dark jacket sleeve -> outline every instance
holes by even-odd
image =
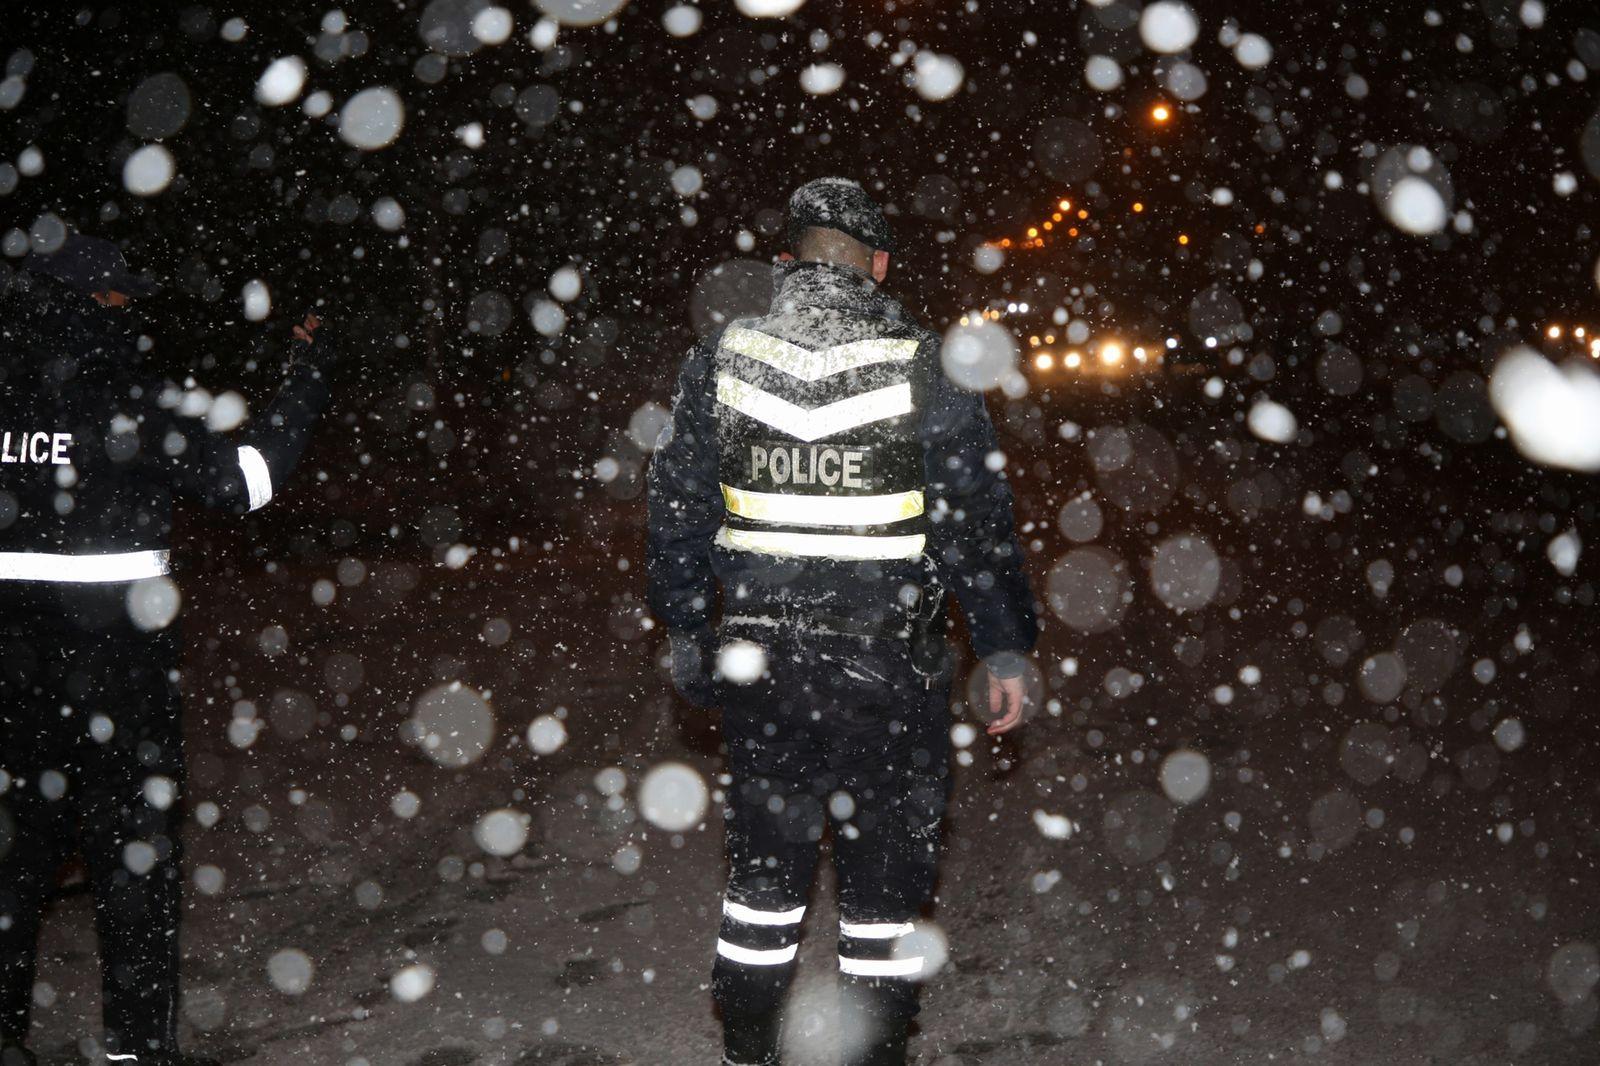
[[[936,355],[921,429],[928,488],[929,553],[945,586],[953,591],[961,606],[975,654],[983,659],[1002,651],[1026,653],[1034,646],[1038,628],[1030,585],[1022,567],[1022,551],[1015,532],[1012,492],[1007,481],[988,465],[991,454],[999,453],[996,435],[981,395],[958,388],[942,371]]]
[[[201,419],[186,417],[176,411],[162,409],[143,426],[144,453],[159,475],[176,493],[210,507],[242,514],[263,507],[292,472],[309,441],[313,426],[329,400],[329,386],[315,359],[301,358],[293,365],[273,401],[237,437],[226,437],[210,430]],[[315,344],[332,343],[319,334]]]
[[[695,347],[683,364],[673,405],[673,417],[651,461],[648,479],[648,599],[652,614],[671,630],[697,630],[709,624],[716,605],[717,585],[710,558],[712,540],[723,522],[725,510],[721,494],[711,386],[713,341]]]

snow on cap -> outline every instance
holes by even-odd
[[[817,227],[839,230],[875,250],[893,251],[892,235],[883,213],[858,182],[846,178],[824,177],[807,182],[795,190],[789,201],[786,228],[788,239],[792,247],[806,228]]]
[[[48,254],[33,251],[23,260],[22,268],[32,273],[53,278],[84,294],[108,291],[118,291],[135,298],[157,292],[161,286],[150,278],[131,271],[119,247],[111,240],[79,234],[70,234],[58,249]]]

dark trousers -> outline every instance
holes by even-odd
[[[101,958],[103,1017],[109,1047],[117,1051],[175,1050],[181,876],[179,866],[180,796],[183,780],[178,693],[174,678],[179,659],[176,633],[148,635],[133,631],[91,634],[9,625],[0,634],[0,851],[0,1037],[19,1044],[27,1037],[40,921],[64,858],[80,850],[88,868]]]
[[[725,1017],[728,1063],[777,1063],[777,1018],[794,974],[799,933],[825,829],[831,829],[839,891],[840,1037],[847,1063],[903,1063],[906,1028],[918,1009],[918,981],[922,971],[912,922],[933,894],[939,851],[939,828],[948,794],[948,678],[930,683],[914,672],[904,643],[844,637],[775,638],[725,629],[723,636],[759,640],[766,646],[769,677],[750,686],[726,686],[723,718],[732,780],[725,803],[729,873],[712,988]]]

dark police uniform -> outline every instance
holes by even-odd
[[[986,462],[998,446],[981,397],[953,386],[940,369],[940,339],[917,325],[863,273],[842,265],[779,263],[771,314],[732,324],[690,353],[681,373],[672,426],[650,469],[650,603],[675,643],[675,677],[692,700],[721,704],[732,782],[726,793],[728,879],[712,986],[724,1016],[727,1064],[776,1064],[779,1009],[793,975],[800,928],[824,830],[831,826],[841,914],[839,953],[848,1062],[902,1063],[922,965],[911,922],[932,895],[947,788],[949,671],[943,656],[946,590],[960,600],[978,656],[1029,651],[1037,631],[1006,482]],[[716,683],[711,665],[718,645],[745,640],[765,651],[765,671],[749,684]],[[705,667],[698,679],[684,675],[684,652]]]
[[[76,844],[85,858],[93,891],[103,974],[103,1011],[110,1062],[180,1063],[176,1045],[182,765],[178,683],[181,644],[175,627],[165,625],[176,604],[167,549],[175,495],[241,514],[263,506],[295,465],[329,393],[321,372],[331,358],[328,334],[318,331],[312,345],[296,342],[297,358],[277,398],[237,441],[227,441],[177,409],[178,392],[142,375],[137,347],[119,312],[99,307],[79,288],[25,269],[0,301],[0,705],[0,1011],[1,1063],[24,1062],[40,915],[62,860]]]

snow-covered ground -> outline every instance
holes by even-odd
[[[652,828],[635,813],[641,773],[667,759],[694,766],[716,787],[715,721],[673,702],[653,662],[658,638],[638,625],[637,570],[618,572],[616,548],[572,559],[565,575],[543,562],[499,570],[487,554],[459,572],[425,565],[409,593],[400,561],[377,559],[327,607],[309,606],[318,569],[303,566],[212,587],[203,571],[188,577],[190,808],[216,804],[215,826],[190,825],[184,1024],[191,1044],[233,1061],[360,1066],[715,1062],[718,1032],[706,989],[722,881],[719,816],[680,836]],[[1013,743],[975,748],[960,771],[935,922],[951,943],[948,963],[927,988],[917,1063],[1578,1063],[1592,1055],[1596,968],[1587,809],[1546,748],[1463,744],[1413,711],[1386,723],[1376,703],[1334,708],[1302,698],[1325,634],[1285,642],[1251,616],[1219,626],[1198,669],[1160,668],[1173,648],[1148,656],[1144,680],[1082,675],[1114,652],[1052,618],[1039,655],[1065,708],[1041,711]],[[47,1063],[74,1063],[98,1002],[88,898],[66,896],[48,920],[37,1020]],[[492,743],[477,752],[471,711],[457,721],[470,764],[445,768],[401,738],[420,693],[457,680],[493,707]],[[797,1063],[828,1063],[832,921],[825,882],[812,912],[790,1030]],[[492,855],[473,836],[480,816],[506,807],[529,815],[529,842],[511,858]],[[529,750],[528,725],[552,713],[565,722],[566,743],[546,756]],[[1468,675],[1466,648],[1455,681],[1514,704],[1515,665],[1488,687]],[[1156,603],[1122,623],[1161,645],[1167,608]],[[259,732],[234,724],[240,699],[255,703]],[[1230,699],[1213,687],[1221,669],[1238,692]],[[1482,706],[1451,696],[1457,719]],[[1361,654],[1326,676],[1352,678]],[[1206,757],[1162,763],[1179,747]]]

